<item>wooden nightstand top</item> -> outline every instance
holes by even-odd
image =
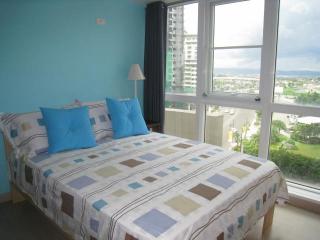
[[[146,124],[149,130],[155,132],[160,132],[160,123],[154,122],[146,121]]]

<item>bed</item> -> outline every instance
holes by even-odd
[[[71,151],[52,155],[42,154],[33,158],[17,159],[10,149],[10,143],[5,140],[11,183],[30,197],[35,205],[74,239],[143,240],[159,239],[174,240],[243,239],[252,226],[265,215],[264,230],[272,223],[273,208],[276,201],[283,202],[287,200],[286,184],[278,167],[271,161],[224,149],[216,146],[158,133],[152,133],[147,135],[129,137],[117,140],[108,138],[94,148]]]

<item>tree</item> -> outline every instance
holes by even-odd
[[[280,131],[282,130],[286,130],[287,129],[285,123],[283,121],[279,120],[273,120],[272,123],[271,131],[271,135],[270,140],[271,144],[275,144],[281,142],[281,135]]]
[[[300,154],[294,153],[287,149],[281,147],[279,148],[272,148],[271,146],[269,156],[271,160],[277,164],[285,175],[290,176],[296,178],[310,180],[318,182],[320,181],[320,158],[312,158],[304,156]],[[257,134],[253,135],[251,139],[243,141],[244,147],[244,152],[248,154],[257,156],[258,154],[260,134],[259,131]],[[234,150],[240,150],[239,149]]]
[[[241,142],[241,136],[237,130],[235,133],[234,131],[234,139],[237,145],[236,144],[236,148],[240,150]]]
[[[249,139],[251,140],[245,140],[243,143],[243,152],[251,155],[258,156],[259,148],[260,132],[259,132],[255,134]]]
[[[273,120],[272,123],[272,128],[274,128],[280,135],[280,131],[282,130],[286,130],[286,128],[287,130],[286,125],[283,121],[279,120]]]
[[[296,141],[301,142],[307,144],[320,144],[320,124],[309,124],[297,123],[293,128],[293,132],[290,137]]]
[[[301,179],[311,180],[316,182],[320,182],[320,159],[315,159],[298,154],[290,152],[285,149],[271,149],[270,154],[271,160],[277,164],[277,165],[282,171],[285,175]]]
[[[309,93],[305,93],[299,94],[297,98],[296,97],[296,101],[297,103],[306,104],[312,104],[319,105],[320,103],[320,93],[316,92],[307,92]]]
[[[237,129],[234,133],[233,131],[233,139],[236,143],[236,145],[233,149],[233,150],[241,152],[245,152],[244,147],[244,143],[250,141],[247,138],[247,134],[250,126],[248,121],[246,121],[242,126],[240,132]]]
[[[260,125],[261,123],[262,116],[262,112],[260,111],[256,111],[256,118],[255,125]]]

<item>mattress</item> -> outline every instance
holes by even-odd
[[[284,179],[278,167],[271,161],[224,149],[216,146],[158,133],[152,133],[147,135],[130,137],[118,140],[109,139],[94,148],[67,152],[51,155],[44,154],[32,159],[16,159],[12,157],[9,161],[11,180],[30,196],[36,205],[65,231],[76,239],[141,240],[161,239],[172,240],[199,239],[203,240],[214,239],[242,239],[251,227],[278,201],[287,200],[287,191]]]

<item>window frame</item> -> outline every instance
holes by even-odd
[[[260,74],[259,99],[255,99],[257,96],[219,93],[215,92],[208,94],[208,85],[211,74],[211,44],[212,32],[210,28],[212,20],[211,8],[211,4],[225,4],[249,0],[200,0],[198,1],[192,1],[185,3],[179,3],[180,6],[186,4],[198,2],[198,40],[197,75],[196,94],[187,94],[165,93],[165,101],[171,101],[191,103],[196,104],[197,133],[199,141],[204,141],[205,137],[205,129],[206,105],[216,105],[226,107],[230,107],[250,109],[262,112],[259,148],[259,157],[267,159],[269,156],[269,141],[271,133],[272,117],[273,113],[280,113],[293,114],[303,116],[311,116],[320,117],[320,107],[303,105],[278,103],[274,101],[274,92],[276,77],[277,47],[278,41],[279,20],[280,8],[280,0],[265,0],[264,11],[263,40],[261,50],[261,63]],[[176,6],[174,3],[169,6]]]
[[[215,40],[215,7],[218,6],[225,5],[233,3],[237,3],[251,1],[249,0],[210,0],[209,2],[210,6],[205,6],[210,10],[206,12],[207,16],[203,16],[206,18],[206,22],[209,22],[209,28],[208,32],[205,37],[209,40],[210,59],[208,59],[208,68],[210,78],[207,79],[207,83],[206,88],[204,92],[207,96],[238,97],[240,101],[242,97],[244,100],[248,100],[251,98],[259,98],[260,92],[260,86],[258,94],[253,94],[245,93],[247,94],[239,93],[232,93],[220,91],[216,91],[212,90],[212,84],[213,78],[215,50],[225,50],[248,49],[260,49],[260,71],[259,78],[260,76],[259,87],[261,82],[262,54],[262,50],[264,43],[263,38],[261,44],[243,45],[230,45],[216,47],[214,46]],[[262,36],[264,36],[263,28],[262,30]],[[264,22],[263,27],[264,29]]]

